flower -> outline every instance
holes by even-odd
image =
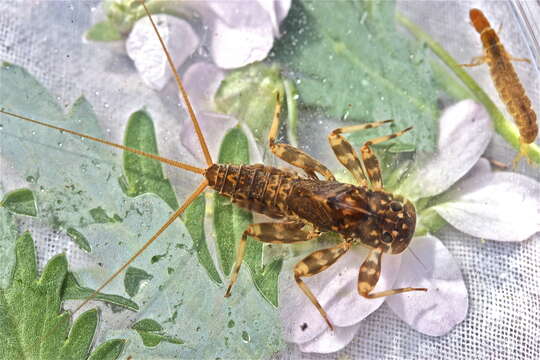
[[[416,330],[431,336],[444,335],[465,319],[468,308],[468,296],[464,281],[456,261],[438,238],[428,233],[434,212],[459,230],[478,237],[503,241],[522,241],[540,230],[540,184],[526,176],[505,172],[492,172],[488,161],[480,158],[493,134],[491,122],[484,108],[470,100],[465,100],[447,109],[441,118],[437,153],[433,154],[420,154],[397,191],[417,203],[418,230],[425,233],[412,239],[408,249],[401,254],[383,256],[381,276],[374,291],[405,287],[426,287],[428,292],[410,292],[377,299],[364,299],[357,292],[358,268],[369,252],[362,248],[354,248],[327,270],[305,281],[328,314],[335,327],[332,332],[310,301],[294,283],[291,269],[302,257],[291,259],[284,268],[280,282],[280,310],[286,341],[298,344],[300,350],[305,352],[328,353],[340,350],[352,340],[364,319],[385,301],[398,316]]]
[[[181,6],[188,7],[202,17],[203,28],[208,31],[204,34],[205,38],[201,40],[189,22],[174,16],[162,14],[153,16],[160,33],[176,64],[179,68],[198,48],[204,53],[204,48],[200,44],[209,41],[209,52],[214,63],[222,69],[235,69],[266,58],[273,45],[274,38],[279,36],[279,24],[286,16],[291,5],[291,0],[270,1],[262,0],[243,1],[240,6],[233,6],[230,2],[212,1],[183,2]],[[129,57],[133,60],[140,75],[146,84],[157,90],[161,90],[171,77],[166,58],[147,17],[143,17],[134,24],[126,42],[126,47]]]

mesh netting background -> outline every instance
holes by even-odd
[[[504,243],[471,238],[448,227],[437,235],[456,259],[461,268],[469,291],[470,307],[466,320],[445,337],[430,337],[417,332],[404,323],[385,305],[366,319],[354,340],[343,351],[328,355],[302,354],[293,344],[275,358],[286,359],[365,359],[440,358],[465,359],[476,358],[531,359],[540,358],[540,234],[522,243]],[[173,83],[158,94],[143,86],[132,64],[119,45],[83,44],[82,35],[100,13],[99,1],[4,1],[0,2],[0,59],[23,66],[57,96],[59,102],[68,106],[83,93],[93,106],[111,141],[121,142],[126,116],[146,105],[154,111],[161,154],[167,157],[182,158],[192,163],[197,162],[179,143],[180,126],[177,120],[178,100]],[[470,36],[467,10],[476,5],[490,14],[496,28],[502,23],[504,37],[511,53],[520,57],[533,57],[530,46],[523,34],[523,27],[516,17],[516,8],[505,1],[476,2],[404,1],[398,4],[399,10],[426,30],[460,61],[466,62],[480,53],[478,38]],[[37,221],[24,221],[19,227],[32,230],[38,249],[40,266],[55,253],[67,251],[71,267],[92,260],[60,234],[52,232]],[[516,63],[536,110],[540,110],[539,70],[527,64]],[[508,164],[516,153],[496,135],[488,150],[489,157]],[[2,188],[8,190],[24,186],[26,182],[3,160],[0,164]],[[170,172],[170,177],[181,199],[195,184],[193,176]],[[471,72],[493,99],[498,99],[485,69]],[[540,171],[522,162],[517,170],[540,181]],[[531,1],[524,4],[534,17],[540,20],[540,4]],[[316,154],[329,161],[329,154]]]

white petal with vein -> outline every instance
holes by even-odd
[[[433,336],[444,335],[465,319],[468,309],[468,293],[458,265],[450,253],[436,237],[428,235],[423,237],[414,238],[409,247],[403,254],[399,277],[394,284],[394,288],[411,287],[426,287],[428,292],[409,292],[387,297],[387,303],[390,307],[399,317],[413,328],[422,333]]]
[[[215,63],[220,67],[226,69],[238,68],[254,62],[262,60],[266,57],[273,45],[274,38],[272,21],[266,10],[255,1],[249,1],[243,3],[241,7],[233,6],[229,3],[223,2],[209,2],[210,9],[217,15],[212,18],[207,20],[212,21],[211,30],[211,52]]]
[[[137,69],[144,82],[153,89],[157,90],[161,90],[172,76],[166,57],[148,18],[145,17],[136,22],[126,42],[126,49],[129,56],[134,62]],[[193,54],[199,43],[199,39],[188,22],[173,16],[165,15],[155,15],[153,18],[164,41],[174,61],[176,66],[180,66],[187,58]]]
[[[310,341],[299,345],[300,350],[304,352],[325,353],[323,354],[339,351],[351,342],[361,325],[361,322],[348,327],[337,327],[334,332],[327,331]]]
[[[454,186],[450,192],[443,197],[448,200],[433,207],[443,218],[458,230],[480,238],[503,241],[522,241],[540,231],[540,183],[533,179],[520,174],[508,172],[492,172],[486,171],[486,160],[481,160],[469,175]]]
[[[327,312],[331,322],[338,327],[346,327],[358,323],[381,305],[384,299],[365,299],[358,294],[357,287],[358,274],[360,266],[366,257],[368,250],[363,248],[355,247],[341,258],[338,262],[326,270],[311,278],[305,278],[305,282],[309,287]],[[280,280],[280,315],[283,324],[285,341],[297,343],[303,343],[313,339],[329,329],[322,317],[316,308],[298,287],[293,278],[291,270],[285,269]],[[400,256],[383,255],[381,277],[375,290],[384,290],[391,287],[399,270]],[[303,257],[298,257],[294,263],[300,261]]]
[[[413,200],[425,197],[430,197],[442,193],[470,170],[485,150],[493,134],[493,130],[490,118],[483,106],[471,100],[464,100],[452,106],[445,110],[439,121],[439,138],[436,153],[430,154],[421,153],[417,155],[414,166],[410,171],[409,175],[400,186],[400,191]]]

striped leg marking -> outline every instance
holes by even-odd
[[[378,127],[393,121],[391,120],[370,123],[345,127],[336,129],[329,135],[328,139],[333,150],[339,162],[351,172],[359,184],[366,186],[368,185],[367,180],[368,180],[361,162],[356,152],[352,146],[341,134],[344,133],[348,133]]]
[[[368,177],[370,181],[372,186],[376,189],[383,189],[383,181],[379,162],[375,154],[371,148],[372,145],[378,144],[395,138],[404,134],[412,129],[412,127],[410,127],[395,133],[385,136],[379,137],[365,142],[361,149],[361,154],[363,163]]]
[[[230,283],[226,292],[225,297],[230,297],[232,287],[237,280],[238,276],[245,252],[247,241],[247,237],[250,236],[262,242],[278,244],[301,242],[310,240],[317,237],[319,233],[304,231],[300,229],[305,225],[301,223],[292,222],[290,223],[262,223],[249,225],[242,235],[239,245],[235,262],[235,266],[232,273]]]
[[[325,249],[316,251],[306,257],[295,266],[294,272],[295,280],[300,288],[318,310],[328,325],[330,329],[334,329],[330,321],[326,312],[322,307],[316,297],[302,280],[301,277],[310,277],[319,273],[325,270],[332,265],[351,248],[351,244],[347,242],[344,242],[335,247]]]
[[[329,169],[317,160],[304,152],[288,144],[276,144],[275,142],[278,134],[281,109],[280,99],[278,93],[274,116],[268,139],[270,149],[273,154],[290,164],[304,170],[309,177],[313,179],[318,179],[316,173],[320,174],[328,181],[335,181],[335,178]]]
[[[381,266],[382,250],[378,248],[371,250],[366,259],[360,268],[358,282],[358,291],[361,296],[371,299],[412,291],[427,291],[427,288],[410,288],[412,287],[387,290],[375,293],[370,293],[376,285],[380,276]]]

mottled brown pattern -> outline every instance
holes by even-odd
[[[301,230],[304,225],[303,223],[291,222],[287,223],[267,223],[251,224],[244,232],[240,240],[237,251],[235,266],[231,274],[231,279],[224,297],[230,297],[232,286],[236,283],[245,252],[247,241],[247,236],[250,236],[262,242],[278,244],[293,243],[298,242],[307,241],[313,238],[313,233],[309,231],[305,231]]]
[[[317,160],[306,153],[288,144],[278,144],[275,142],[278,134],[280,114],[281,114],[281,105],[278,95],[272,125],[269,134],[269,146],[273,154],[290,164],[296,167],[303,169],[308,176],[314,180],[318,180],[316,173],[321,174],[326,180],[331,181],[335,180],[334,176],[329,169]]]
[[[351,172],[358,183],[366,186],[368,185],[366,176],[364,173],[361,163],[356,152],[352,146],[343,136],[339,135],[338,131],[342,129],[337,129],[329,135],[329,142],[333,150],[336,157],[341,164]]]
[[[120,274],[162,234],[208,186],[231,200],[234,204],[284,221],[280,223],[251,224],[244,232],[238,246],[236,262],[226,296],[230,295],[232,286],[236,282],[245,251],[248,235],[262,242],[275,243],[292,243],[314,239],[323,232],[336,231],[344,241],[334,247],[313,252],[296,265],[294,271],[295,281],[332,328],[329,317],[301,278],[316,275],[333,264],[355,244],[361,244],[371,249],[371,253],[360,268],[359,289],[362,296],[372,297],[384,296],[399,292],[426,289],[396,289],[373,294],[369,293],[379,280],[381,253],[401,253],[406,249],[414,233],[416,221],[415,209],[410,202],[383,190],[378,160],[369,150],[370,145],[402,135],[407,129],[391,135],[371,140],[364,145],[367,149],[363,161],[357,157],[351,145],[339,134],[382,126],[391,121],[384,121],[336,129],[330,136],[330,142],[338,158],[356,177],[359,182],[358,186],[336,182],[332,173],[321,163],[307,154],[287,144],[275,144],[279,126],[280,102],[278,98],[269,138],[270,148],[274,154],[305,172],[308,178],[289,170],[284,170],[259,164],[247,165],[213,164],[197,120],[177,71],[150,15],[145,7],[146,12],[162,46],[195,128],[208,167],[204,169],[168,159],[18,115],[0,109],[1,113],[35,124],[55,129],[156,160],[198,174],[203,174],[205,178],[196,189],[142,247],[108,279],[80,304],[75,311],[79,310]],[[325,180],[320,180],[316,174],[322,175]]]
[[[368,298],[384,296],[407,291],[426,290],[417,288],[394,289],[379,293],[371,294],[380,277],[380,261],[383,252],[398,254],[405,251],[414,233],[416,218],[414,206],[408,201],[384,191],[379,161],[369,146],[401,136],[412,128],[369,140],[361,147],[361,161],[349,142],[340,134],[384,125],[390,121],[352,126],[334,130],[329,136],[329,141],[338,159],[357,179],[359,186],[336,182],[325,166],[294,147],[284,144],[275,144],[279,119],[279,105],[277,105],[269,139],[270,148],[276,156],[305,171],[307,178],[293,172],[260,165],[212,165],[205,174],[210,186],[223,195],[228,196],[236,205],[273,217],[283,219],[286,223],[252,224],[241,237],[236,263],[226,295],[230,295],[232,286],[236,281],[243,257],[248,235],[260,241],[272,243],[288,243],[311,240],[323,232],[334,231],[340,234],[344,241],[335,247],[314,252],[297,264],[294,271],[297,284],[318,310],[331,329],[332,325],[327,314],[314,295],[301,278],[313,276],[325,270],[333,264],[356,243],[369,246],[372,250],[360,269],[358,288],[361,295]],[[322,174],[327,180],[319,180],[315,173]],[[311,230],[303,229],[310,226]]]

